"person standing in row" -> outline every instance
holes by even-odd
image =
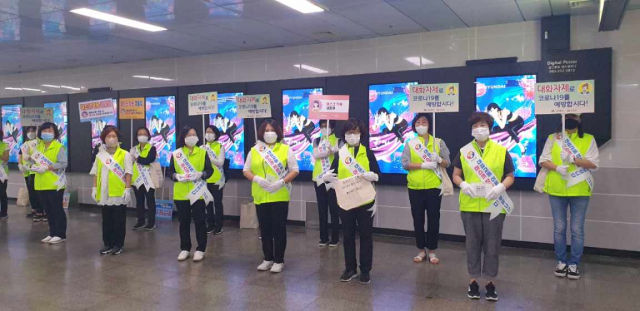
[[[356,256],[356,246],[355,235],[357,230],[360,238],[360,266],[359,283],[364,284],[370,283],[370,272],[372,268],[373,246],[372,233],[375,208],[375,199],[358,207],[347,210],[340,208],[340,216],[343,227],[345,262],[346,267],[341,277],[341,282],[349,282],[358,275],[357,271],[358,263]],[[378,182],[380,172],[377,160],[373,152],[363,144],[362,134],[366,129],[362,121],[351,117],[344,125],[341,139],[347,143],[339,150],[339,156],[335,158],[331,166],[332,173],[325,175],[324,180],[332,183],[355,176],[354,172],[369,182]]]
[[[180,225],[180,251],[177,261],[183,261],[189,258],[192,246],[190,234],[190,226],[192,217],[195,225],[196,237],[198,245],[193,256],[193,261],[200,261],[204,259],[207,243],[205,207],[213,198],[207,187],[206,180],[210,178],[213,173],[213,168],[205,150],[197,146],[199,140],[196,130],[190,126],[186,126],[181,129],[177,144],[177,148],[172,155],[168,172],[174,182],[173,197],[178,213]]]
[[[412,122],[413,131],[419,135],[405,144],[402,159],[403,168],[408,171],[407,177],[409,197],[414,226],[416,245],[420,252],[412,260],[417,263],[423,262],[428,257],[430,264],[438,264],[439,260],[435,252],[438,247],[441,205],[443,188],[443,179],[449,179],[445,170],[450,164],[450,152],[443,140],[435,138],[428,133],[432,114],[420,113],[415,116]],[[425,223],[425,211],[428,221],[426,235],[424,229]]]
[[[63,205],[64,190],[66,186],[66,178],[65,171],[68,162],[67,152],[63,144],[58,141],[59,135],[59,131],[56,124],[49,122],[45,122],[39,128],[37,137],[39,138],[36,148],[31,155],[33,165],[30,170],[35,172],[34,184],[34,188],[38,196],[38,200],[43,207],[48,219],[50,230],[49,235],[40,241],[43,243],[56,244],[66,241],[67,220]]]
[[[207,181],[207,188],[212,195],[214,201],[206,205],[207,223],[207,233],[217,235],[221,234],[223,230],[224,213],[223,208],[223,188],[226,181],[224,169],[226,151],[224,147],[218,140],[221,132],[215,126],[209,125],[206,129],[204,150],[206,151],[213,168],[213,173]]]
[[[7,188],[9,175],[8,174],[8,169],[9,153],[8,144],[1,141],[4,136],[4,133],[2,129],[0,129],[0,219],[8,218],[8,205]]]
[[[489,138],[490,129],[494,122],[493,118],[487,113],[473,112],[469,120],[474,140],[461,149],[459,153],[454,159],[453,182],[461,188],[459,200],[462,221],[466,237],[467,264],[470,281],[467,292],[469,299],[480,299],[480,294],[477,279],[483,277],[487,279],[485,299],[491,301],[498,301],[498,295],[494,281],[498,274],[499,264],[499,254],[501,246],[503,227],[505,216],[505,208],[512,207],[512,203],[506,194],[506,190],[514,183],[514,165],[507,149],[493,141]],[[491,219],[492,214],[498,214],[495,218]],[[482,177],[478,176],[478,172],[482,172]],[[507,202],[504,206],[501,202]]]
[[[298,163],[292,149],[288,145],[281,143],[283,136],[282,127],[273,119],[266,119],[262,123],[257,132],[258,141],[248,154],[243,170],[244,176],[252,182],[252,193],[259,223],[264,260],[257,268],[260,272],[269,270],[273,273],[279,273],[283,271],[284,265],[284,257],[287,243],[286,226],[291,190],[291,183],[299,173]]]
[[[339,236],[340,221],[339,220],[339,208],[336,201],[335,190],[330,188],[323,182],[322,178],[330,169],[335,157],[335,154],[338,150],[338,139],[332,131],[335,127],[335,121],[330,121],[322,120],[320,126],[322,136],[317,138],[313,141],[313,155],[315,162],[313,173],[313,178],[318,207],[319,219],[320,239],[319,246],[322,247],[337,247],[340,241]],[[329,240],[329,229],[328,218],[329,212],[331,217],[331,240]]]
[[[155,188],[151,174],[151,164],[156,161],[157,153],[155,146],[149,143],[151,135],[149,131],[146,127],[140,127],[137,131],[137,139],[139,144],[131,149],[130,153],[133,160],[133,174],[131,180],[136,201],[136,207],[137,221],[133,228],[136,231],[142,230],[151,231],[155,229],[156,204],[155,201]],[[148,220],[145,226],[145,199],[148,208],[147,215]]]
[[[100,254],[109,254],[118,255],[122,253],[126,234],[126,208],[132,197],[131,189],[132,159],[129,153],[120,147],[120,134],[118,129],[114,126],[109,125],[104,127],[100,137],[103,145],[97,155],[90,173],[93,177],[92,197],[97,204],[102,207],[102,228],[104,247],[100,250]]]
[[[580,115],[576,114],[567,114],[565,118],[566,138],[563,144],[562,126],[553,134],[549,135],[539,160],[540,166],[548,171],[546,175],[541,172],[540,177],[544,183],[541,190],[548,194],[554,221],[554,242],[556,259],[558,263],[555,272],[555,276],[576,280],[580,278],[579,266],[584,247],[584,227],[589,201],[593,190],[594,180],[591,172],[597,170],[599,163],[599,153],[597,143],[592,135],[583,132]],[[567,260],[567,212],[570,208],[571,217],[570,221],[571,233],[571,254]]]
[[[36,138],[37,134],[36,131],[36,127],[30,126],[24,128],[26,135],[26,140],[20,148],[19,169],[23,174],[24,176],[29,198],[29,202],[31,206],[31,214],[33,222],[47,221],[42,206],[39,201],[34,186],[35,176],[35,172],[31,171],[30,169],[33,164],[31,157],[32,152],[35,150],[38,142]]]

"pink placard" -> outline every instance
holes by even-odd
[[[332,120],[348,120],[349,116],[349,95],[310,95],[309,100],[309,119]]]

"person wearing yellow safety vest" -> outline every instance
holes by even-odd
[[[138,145],[131,149],[130,153],[133,158],[133,174],[131,179],[136,201],[136,205],[137,221],[133,228],[134,231],[141,231],[139,230],[151,231],[155,229],[156,206],[155,199],[155,187],[151,178],[151,174],[141,175],[138,165],[148,172],[151,170],[151,164],[155,162],[157,157],[156,147],[149,143],[151,135],[149,130],[145,127],[140,127],[137,131],[137,135]],[[147,216],[148,220],[145,226],[145,199],[148,209]]]
[[[584,225],[589,202],[593,189],[593,177],[590,173],[598,169],[599,161],[599,155],[597,143],[592,135],[583,132],[580,115],[574,114],[567,114],[565,118],[566,136],[566,142],[562,143],[562,130],[561,125],[557,131],[549,136],[546,142],[539,161],[540,165],[547,173],[541,173],[539,178],[544,178],[542,190],[548,194],[554,221],[554,242],[556,259],[558,263],[555,272],[555,276],[576,280],[580,278],[580,273],[578,268],[584,247]],[[571,236],[571,254],[567,260],[567,211],[570,207],[571,216],[570,220]]]
[[[340,227],[339,210],[334,189],[328,189],[321,179],[324,174],[328,171],[335,157],[335,153],[339,150],[338,141],[337,137],[331,132],[335,127],[335,121],[331,120],[327,126],[327,120],[321,120],[320,125],[322,136],[317,138],[313,142],[313,155],[315,162],[313,172],[313,178],[318,207],[319,217],[320,240],[319,247],[337,247],[339,243],[339,231]],[[331,217],[331,240],[329,240],[328,223],[328,216],[329,212]]]
[[[370,283],[370,272],[372,268],[373,246],[372,235],[375,199],[360,206],[348,210],[340,209],[340,216],[343,227],[345,262],[346,267],[341,277],[341,282],[349,282],[358,275],[357,271],[358,263],[356,256],[356,250],[355,233],[359,231],[360,243],[360,268],[359,283],[364,284]],[[340,155],[335,158],[331,166],[331,173],[325,175],[324,181],[333,184],[340,180],[355,176],[352,170],[358,169],[363,172],[359,175],[366,180],[373,183],[378,181],[380,172],[378,163],[373,152],[363,144],[362,134],[366,129],[362,121],[353,117],[344,123],[340,138],[347,144],[338,152],[349,153],[344,159]],[[355,163],[352,169],[343,163]]]
[[[97,204],[102,207],[102,229],[104,248],[100,249],[100,254],[107,254],[118,255],[122,253],[126,234],[126,208],[132,198],[131,187],[132,165],[132,158],[129,153],[120,147],[121,136],[119,131],[115,126],[109,125],[102,130],[100,137],[103,145],[97,155],[90,173],[93,177],[92,197]]]
[[[174,182],[173,197],[178,213],[180,225],[180,251],[177,261],[183,261],[189,258],[192,245],[190,235],[190,225],[192,217],[195,225],[196,238],[198,245],[192,259],[197,262],[204,259],[207,242],[205,211],[206,203],[212,198],[206,186],[206,180],[212,176],[213,170],[211,163],[204,149],[197,146],[199,138],[195,129],[190,126],[184,126],[181,130],[176,144],[177,148],[171,158],[168,174]]]
[[[226,157],[226,149],[218,140],[220,136],[220,132],[217,127],[210,125],[206,127],[205,139],[207,144],[203,147],[207,153],[212,164],[213,170],[213,174],[207,181],[207,186],[209,191],[212,195],[214,201],[206,205],[207,223],[207,233],[217,235],[221,234],[223,231],[224,214],[223,209],[223,188],[226,181],[224,168]]]
[[[36,127],[30,126],[24,128],[26,139],[20,149],[19,170],[23,173],[27,187],[30,206],[31,204],[31,216],[33,222],[47,221],[41,204],[40,203],[34,187],[35,176],[35,172],[31,171],[30,168],[33,163],[30,158],[31,154],[35,149],[38,142],[36,138]]]
[[[8,176],[9,178],[8,172],[9,172],[7,164],[9,160],[9,156],[10,152],[8,144],[2,141],[1,141],[4,136],[4,133],[2,129],[0,129],[0,165],[0,170],[2,170],[2,179],[5,179],[0,181],[0,219],[8,218],[8,199],[7,194]]]
[[[461,188],[459,200],[462,221],[466,237],[467,266],[470,277],[470,282],[467,292],[469,299],[480,299],[480,294],[477,279],[483,277],[487,280],[485,298],[490,301],[498,301],[498,295],[494,282],[499,270],[499,257],[505,212],[500,204],[501,212],[494,219],[490,219],[492,208],[496,200],[506,196],[506,191],[514,182],[514,165],[507,149],[489,138],[490,130],[494,123],[493,119],[489,114],[481,112],[474,112],[469,119],[472,135],[475,139],[460,150],[454,161],[453,182]],[[496,184],[489,184],[485,181],[491,174]],[[478,170],[483,178],[477,175]]]
[[[439,260],[435,252],[438,247],[440,219],[442,181],[438,174],[443,171],[439,167],[446,168],[450,165],[450,152],[443,140],[434,138],[429,132],[429,125],[432,115],[425,113],[418,113],[412,121],[412,129],[419,135],[405,144],[402,156],[402,164],[404,169],[408,171],[407,177],[409,198],[414,226],[416,245],[420,252],[412,260],[417,263],[423,262],[428,257],[430,264],[438,264]],[[423,160],[428,151],[432,158],[428,161]],[[424,229],[425,223],[425,212],[428,220],[426,235]],[[434,141],[436,150],[434,154]]]
[[[31,157],[33,164],[30,170],[35,172],[34,184],[34,188],[38,196],[38,200],[43,207],[49,222],[50,231],[48,236],[41,240],[42,243],[53,244],[57,244],[66,241],[67,220],[63,205],[64,189],[66,186],[66,178],[64,172],[68,163],[67,152],[63,144],[58,141],[59,135],[59,131],[56,124],[49,122],[44,122],[38,130],[38,142],[34,151],[32,152]]]
[[[279,273],[283,271],[284,265],[284,257],[287,243],[286,226],[291,192],[291,183],[299,173],[297,160],[293,151],[288,145],[282,143],[283,137],[282,127],[273,119],[267,119],[262,122],[257,134],[258,141],[247,156],[243,170],[244,176],[252,182],[252,193],[260,227],[262,247],[264,256],[263,262],[257,267],[258,271],[265,271],[269,270],[273,273]]]

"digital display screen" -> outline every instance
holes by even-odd
[[[45,103],[43,107],[49,108],[53,108],[53,122],[57,125],[60,135],[58,140],[63,144],[66,150],[68,150],[68,132],[67,128],[68,120],[67,106],[67,102],[56,102],[54,103]]]
[[[324,89],[320,88],[308,89],[282,90],[283,116],[283,125],[284,143],[290,146],[296,156],[300,171],[312,171],[316,160],[312,157],[313,148],[312,141],[320,136],[320,132],[318,120],[312,119],[308,119],[309,95],[316,94],[322,95]]]
[[[3,142],[7,144],[6,150],[9,150],[9,162],[17,163],[19,158],[20,148],[22,144],[23,138],[20,113],[21,105],[6,105],[1,107],[2,120]]]
[[[165,96],[161,97],[146,97],[146,125],[152,136],[150,141],[156,149],[158,156],[158,160],[162,167],[169,167],[172,154],[176,147],[176,122],[175,117],[176,113],[175,106],[175,96]]]
[[[218,140],[224,147],[226,151],[226,158],[230,160],[230,169],[243,169],[244,165],[244,119],[237,117],[236,97],[244,95],[241,93],[218,93],[218,113],[209,115],[209,123],[220,130],[220,136]]]
[[[405,143],[417,135],[411,130],[411,123],[415,114],[410,112],[408,98],[410,90],[410,85],[417,84],[417,82],[410,82],[408,83],[382,84],[369,86],[369,148],[373,151],[375,155],[382,173],[393,173],[406,174],[407,172],[402,168],[401,159]]]
[[[501,145],[507,148],[512,158],[515,169],[515,177],[536,178],[537,152],[537,127],[535,111],[535,91],[536,75],[520,75],[518,76],[486,77],[476,79],[476,110],[489,113],[494,119],[490,138]]]
[[[114,112],[115,112],[114,116],[101,118],[102,119],[91,120],[92,134],[92,149],[101,144],[100,136],[105,126],[110,125],[118,127],[118,119],[117,115],[118,111],[117,104],[117,99],[112,99],[114,107]]]

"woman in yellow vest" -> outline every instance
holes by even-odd
[[[220,136],[220,132],[217,127],[210,125],[206,127],[205,137],[206,141],[204,148],[207,152],[213,168],[213,174],[207,181],[207,186],[215,201],[210,203],[206,206],[207,222],[207,233],[217,235],[221,234],[223,231],[224,214],[223,209],[223,188],[226,181],[224,174],[224,167],[226,158],[226,151],[224,147],[218,140]]]
[[[268,119],[263,121],[258,130],[257,136],[259,141],[251,150],[247,156],[243,170],[244,176],[252,182],[252,194],[256,208],[261,234],[261,238],[264,260],[257,268],[260,272],[269,270],[273,273],[283,272],[284,264],[284,256],[287,242],[286,231],[286,225],[289,207],[291,183],[299,173],[298,164],[294,153],[288,145],[281,143],[283,136],[282,128],[274,119]]]
[[[413,131],[419,135],[407,142],[403,150],[402,161],[403,168],[408,171],[407,177],[409,197],[414,226],[416,245],[420,251],[418,255],[413,258],[414,262],[419,263],[424,261],[427,257],[431,264],[438,264],[439,260],[435,252],[438,247],[441,203],[442,199],[441,192],[442,181],[436,173],[439,167],[446,168],[450,165],[450,152],[443,140],[434,138],[429,132],[429,124],[433,115],[419,112],[414,118],[412,122]],[[419,152],[427,151],[432,154],[431,161],[424,161]],[[428,220],[426,235],[424,229],[425,223],[425,212]],[[434,154],[434,141],[436,141],[435,148]]]
[[[340,216],[343,227],[345,262],[346,267],[341,277],[341,282],[349,282],[358,275],[357,271],[358,263],[356,257],[356,249],[355,234],[357,229],[360,239],[360,268],[359,283],[367,285],[370,281],[370,271],[372,267],[373,245],[372,234],[375,199],[358,207],[348,210],[340,209]],[[342,162],[352,163],[355,157],[355,170],[358,166],[362,172],[361,177],[370,182],[377,182],[380,174],[378,163],[373,152],[362,143],[362,134],[366,129],[361,120],[352,118],[344,123],[341,138],[347,145],[342,147],[351,155],[344,159],[339,156],[334,159],[331,168],[335,173],[327,174],[324,180],[331,183],[354,176],[353,172]]]
[[[66,180],[64,172],[67,166],[67,153],[63,144],[58,141],[59,135],[59,131],[56,124],[49,122],[45,122],[40,127],[37,135],[39,139],[34,152],[30,155],[34,163],[30,170],[35,172],[34,184],[34,188],[38,196],[38,200],[43,207],[49,222],[50,231],[48,236],[41,240],[42,243],[57,244],[66,241],[66,236],[67,220],[63,205],[64,188],[66,187]]]
[[[37,142],[36,135],[37,137],[36,127],[30,126],[24,128],[26,139],[20,150],[19,169],[23,174],[27,187],[29,198],[29,202],[31,206],[31,215],[33,222],[47,221],[42,206],[39,201],[34,186],[35,176],[35,172],[31,171],[30,168],[33,163],[30,157],[31,153],[36,149]]]
[[[326,185],[321,181],[321,177],[329,170],[332,163],[338,150],[338,140],[332,130],[335,128],[335,121],[329,121],[328,125],[326,120],[321,120],[320,125],[322,136],[313,140],[313,156],[315,160],[312,179],[313,179],[317,201],[319,216],[320,239],[319,246],[322,247],[337,247],[339,243],[339,230],[340,226],[339,215],[339,209],[337,203],[334,189],[327,189]],[[331,240],[329,240],[328,226],[328,216],[329,212],[331,217]]]
[[[467,292],[469,299],[480,299],[480,294],[477,279],[483,277],[487,280],[485,298],[490,301],[498,301],[498,296],[494,281],[498,274],[499,264],[499,257],[505,213],[504,209],[495,219],[490,220],[490,208],[497,199],[506,195],[506,191],[514,182],[514,167],[511,157],[506,148],[489,139],[490,129],[495,122],[489,114],[481,112],[474,112],[469,119],[473,141],[461,149],[459,153],[454,159],[453,182],[461,188],[459,200],[462,221],[466,237],[467,264],[470,282]],[[475,163],[470,163],[472,158],[481,159],[485,165],[494,175],[497,185],[490,185],[482,182],[474,167]]]
[[[190,225],[192,217],[195,225],[196,238],[198,245],[193,256],[193,261],[200,261],[204,259],[207,242],[205,207],[206,207],[205,198],[209,199],[211,195],[206,186],[206,180],[210,178],[213,173],[211,163],[204,149],[197,146],[199,139],[196,130],[190,126],[186,126],[181,129],[177,142],[177,149],[172,155],[168,172],[174,182],[173,197],[178,213],[180,225],[180,245],[181,251],[177,259],[183,261],[189,258],[192,245],[190,235]],[[191,192],[196,189],[204,189],[194,195],[200,194],[191,205],[190,196]]]
[[[539,161],[541,168],[548,170],[544,183],[543,191],[548,194],[554,221],[554,241],[557,264],[554,275],[576,280],[580,278],[580,273],[578,268],[584,247],[584,228],[586,215],[590,198],[592,194],[593,177],[590,172],[597,170],[599,163],[599,155],[597,143],[592,135],[583,132],[580,115],[568,114],[565,118],[566,136],[572,146],[576,148],[572,153],[568,142],[564,143],[566,152],[562,150],[562,131],[561,127],[553,134],[549,135]],[[567,223],[567,211],[570,207],[571,217],[570,221],[571,233],[571,255],[567,260],[567,243],[566,239]],[[579,173],[581,177],[573,177]],[[544,178],[542,173],[539,178]]]
[[[155,162],[157,157],[156,147],[149,143],[151,135],[149,131],[146,127],[140,127],[137,131],[137,135],[138,145],[131,149],[130,153],[133,158],[133,174],[131,180],[136,201],[137,222],[132,229],[138,231],[140,230],[151,231],[155,229],[156,204],[155,201],[155,187],[151,178],[146,180],[147,185],[145,187],[145,182],[141,179],[136,187],[136,182],[140,176],[138,165],[142,166],[149,170],[151,169],[151,164]],[[145,226],[145,199],[148,207],[147,218],[148,220]]]
[[[102,207],[102,229],[104,248],[100,249],[100,254],[109,254],[118,255],[122,253],[126,234],[126,207],[132,198],[131,187],[132,165],[132,158],[129,153],[120,147],[120,131],[114,126],[109,125],[104,127],[100,137],[103,145],[97,155],[90,173],[93,177],[92,197],[97,204]]]
[[[8,218],[8,199],[7,195],[8,175],[9,170],[8,169],[9,153],[8,144],[1,141],[4,136],[4,133],[2,129],[0,129],[0,166],[0,170],[3,170],[3,176],[4,180],[0,180],[0,219]]]

